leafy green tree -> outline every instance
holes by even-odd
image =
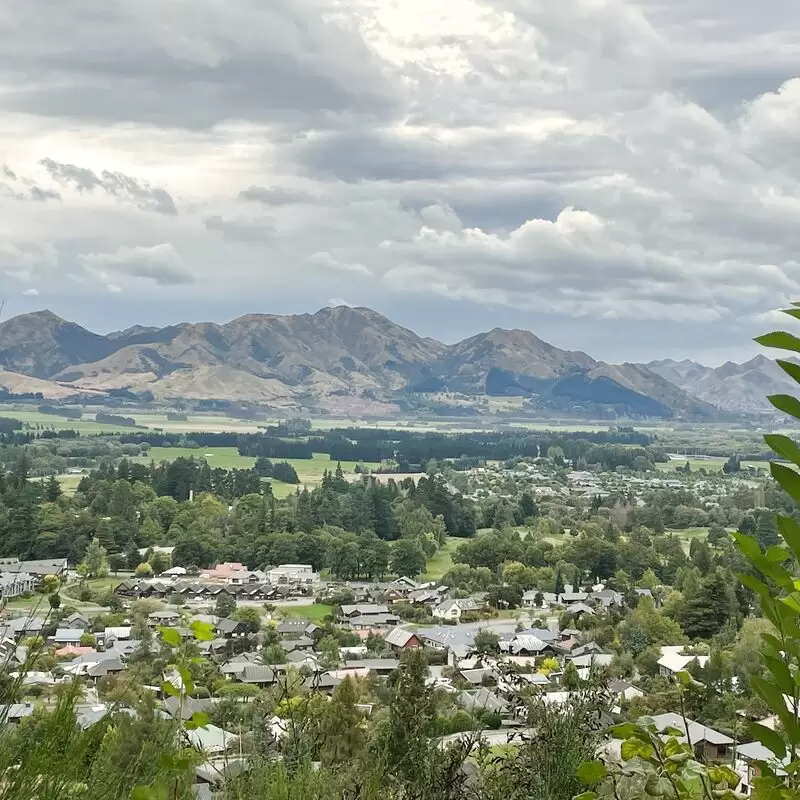
[[[153,573],[152,566],[146,562],[142,562],[135,567],[134,573],[136,577],[152,577]]]
[[[363,755],[366,743],[366,728],[363,716],[356,707],[359,698],[354,679],[346,677],[336,688],[327,707],[322,726],[322,736],[321,759],[324,764],[338,767]]]
[[[48,502],[55,503],[63,494],[60,483],[55,476],[50,476],[44,486],[44,497]]]
[[[243,607],[235,610],[232,617],[245,625],[246,634],[256,634],[261,628],[261,616],[256,608],[250,607]]]
[[[228,618],[232,617],[237,608],[235,597],[222,590],[218,595],[215,602],[214,611],[215,615],[221,618]]]
[[[87,577],[99,578],[106,577],[109,571],[109,567],[106,555],[106,551],[97,539],[93,539],[88,546],[83,560],[82,565],[85,570]]]
[[[399,539],[392,545],[391,562],[391,568],[395,574],[412,578],[424,571],[426,564],[425,554],[419,542],[414,539]]]
[[[484,628],[479,629],[474,638],[474,648],[479,654],[486,655],[497,653],[500,638],[496,633]]]

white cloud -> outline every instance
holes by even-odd
[[[209,0],[175,0],[166,11],[152,0],[134,5],[111,0],[98,11],[52,4],[45,16],[22,0],[12,0],[0,24],[8,46],[0,55],[0,89],[8,101],[0,143],[0,292],[46,274],[48,291],[68,304],[97,293],[115,327],[131,295],[163,299],[162,287],[180,285],[184,303],[226,304],[221,314],[315,305],[342,296],[388,309],[430,300],[435,333],[443,337],[476,312],[502,326],[508,317],[572,331],[574,319],[590,345],[597,330],[613,330],[619,351],[636,342],[693,341],[705,322],[706,351],[750,338],[770,308],[800,293],[800,156],[795,142],[800,113],[800,6],[746,4],[740,0],[629,1],[486,0],[331,0],[219,3]],[[169,311],[176,321],[187,313],[173,298]],[[111,285],[127,295],[118,306],[108,294]],[[656,334],[647,324],[654,319],[666,326]]]
[[[184,265],[182,260],[171,244],[161,244],[150,247],[134,247],[122,246],[114,253],[92,253],[79,256],[78,261],[89,271],[103,278],[114,275],[148,279],[161,286],[170,286],[194,283],[194,276]],[[111,287],[109,283],[109,291],[114,291]]]
[[[34,288],[30,288],[25,290],[21,293],[25,296],[37,296],[39,295],[39,291]]]

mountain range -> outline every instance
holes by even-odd
[[[730,412],[749,414],[760,414],[775,412],[766,397],[773,394],[794,394],[796,386],[776,362],[762,355],[759,355],[741,365],[730,361],[714,369],[689,360],[675,361],[670,359],[650,362],[643,366],[695,397]]]
[[[581,352],[558,349],[525,330],[492,329],[451,345],[419,336],[369,308],[326,307],[313,314],[290,315],[250,314],[225,323],[181,323],[161,328],[136,326],[106,335],[94,333],[47,310],[18,316],[0,324],[0,387],[11,393],[38,392],[49,399],[128,394],[159,400],[222,400],[264,404],[279,408],[351,413],[379,413],[432,402],[465,410],[485,408],[488,398],[517,398],[528,411],[563,411],[594,416],[645,416],[687,419],[713,419],[722,405],[716,382],[725,376],[689,361],[610,365]],[[723,397],[735,411],[746,410],[749,401],[739,399],[739,390],[732,389]],[[742,393],[755,380],[748,370],[732,377]]]

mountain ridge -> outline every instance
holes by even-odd
[[[25,314],[0,323],[0,369],[55,385],[59,396],[73,388],[76,393],[126,391],[167,401],[179,398],[249,401],[296,408],[336,409],[374,405],[399,409],[414,397],[469,404],[485,397],[519,398],[528,411],[562,410],[589,415],[712,418],[714,406],[695,398],[643,364],[606,364],[581,351],[562,350],[526,330],[494,328],[451,345],[415,333],[367,307],[335,306],[304,314],[284,315],[257,313],[243,315],[224,323],[178,323],[159,328],[137,325],[102,336],[47,310]]]

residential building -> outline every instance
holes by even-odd
[[[677,673],[686,670],[690,664],[694,663],[703,668],[707,662],[709,657],[705,655],[683,654],[683,646],[663,646],[661,649],[662,654],[661,658],[657,661],[659,668],[659,674],[665,677],[674,678]]]
[[[658,731],[670,727],[685,732],[676,737],[679,741],[690,741],[694,750],[696,758],[706,761],[716,761],[729,758],[729,748],[735,742],[732,738],[716,730],[672,712],[652,716]]]
[[[33,592],[37,583],[34,576],[26,572],[8,572],[0,571],[0,599],[6,600],[18,597],[24,594]]]
[[[179,622],[179,614],[177,611],[167,610],[152,611],[148,616],[148,624],[150,627],[163,626],[176,626]]]
[[[386,634],[384,638],[391,650],[395,652],[422,647],[422,641],[416,632],[403,628],[395,627]]]
[[[267,571],[267,578],[270,583],[274,585],[287,584],[298,584],[311,585],[319,581],[319,575],[314,572],[312,565],[302,564],[282,564]]]
[[[51,643],[62,646],[69,645],[79,646],[81,638],[85,632],[82,628],[59,628],[51,639],[50,638]]]
[[[448,599],[442,601],[432,609],[433,616],[441,619],[456,620],[460,619],[463,614],[467,612],[472,612],[480,610],[481,605],[473,598],[465,598],[461,599]]]

